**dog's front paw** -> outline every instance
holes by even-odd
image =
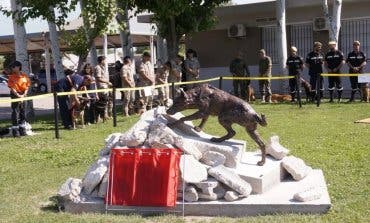
[[[263,166],[265,164],[265,160],[260,160],[262,161],[257,162],[258,167],[259,166]]]

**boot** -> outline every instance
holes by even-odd
[[[342,95],[342,90],[339,90],[338,93],[338,103],[342,102],[341,101]]]
[[[266,102],[271,103],[272,103],[271,96],[272,95],[269,95],[266,100]]]
[[[264,103],[266,102],[265,98],[265,94],[264,96],[263,94],[261,102]]]
[[[332,103],[333,101],[333,90],[330,90],[329,93],[330,94],[330,98],[329,102]]]
[[[12,126],[12,133],[13,137],[20,137],[19,129],[18,126]]]
[[[355,92],[357,91],[353,90],[351,92],[351,96],[348,102],[353,102],[354,100]]]

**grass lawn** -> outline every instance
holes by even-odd
[[[280,135],[282,145],[290,149],[292,154],[301,158],[314,168],[323,168],[333,206],[326,215],[299,215],[293,214],[238,218],[208,218],[184,219],[188,221],[234,222],[370,222],[369,194],[370,174],[370,125],[353,123],[356,120],[370,117],[370,105],[361,103],[347,104],[331,104],[325,103],[319,108],[310,104],[300,109],[295,105],[286,104],[274,105],[253,104],[256,112],[266,114],[269,123],[267,127],[260,127],[260,133],[265,139],[274,134]],[[82,178],[89,165],[97,158],[98,151],[102,148],[104,139],[108,134],[126,130],[138,120],[137,116],[128,119],[118,118],[118,128],[113,128],[111,122],[86,127],[88,128],[72,131],[61,131],[61,140],[54,139],[53,124],[51,116],[44,116],[35,121],[33,125],[34,130],[40,134],[35,136],[17,139],[10,138],[0,139],[0,222],[142,222],[146,221],[155,222],[184,222],[181,217],[170,216],[152,217],[145,218],[137,215],[127,216],[96,214],[75,215],[57,212],[54,204],[48,200],[68,177],[75,177]],[[221,135],[225,132],[214,117],[207,122],[205,131],[210,134]],[[246,134],[243,128],[235,125],[236,138],[248,140],[248,150],[256,150],[257,147]],[[7,122],[2,121],[0,126],[6,126]]]

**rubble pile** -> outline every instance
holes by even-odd
[[[244,198],[257,191],[255,180],[251,180],[239,173],[238,168],[243,165],[242,158],[245,154],[246,142],[239,140],[230,140],[220,143],[214,143],[209,140],[214,136],[201,132],[194,131],[192,122],[187,122],[179,124],[172,129],[166,125],[183,116],[179,113],[173,116],[167,115],[163,106],[143,113],[139,121],[126,132],[110,134],[105,140],[105,145],[99,153],[99,158],[90,166],[82,180],[73,178],[69,178],[60,188],[58,195],[64,199],[77,203],[93,197],[105,198],[108,181],[109,156],[111,148],[177,148],[183,151],[180,161],[181,180],[179,178],[178,198],[188,202],[205,201],[212,201],[222,199],[229,201],[233,201]],[[281,165],[295,180],[299,181],[309,174],[312,168],[306,165],[301,159],[288,155],[289,151],[280,144],[278,136],[273,136],[268,143],[266,152],[277,160],[281,160]],[[302,193],[295,195],[294,199],[301,202],[320,198],[320,192],[314,188],[306,188]]]

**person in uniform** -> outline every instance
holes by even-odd
[[[287,59],[286,65],[287,65],[289,73],[289,76],[293,76],[296,78],[291,78],[289,79],[289,83],[291,98],[291,102],[295,102],[295,96],[300,87],[298,85],[298,81],[303,70],[304,64],[303,60],[297,53],[297,48],[293,45],[290,49],[290,55]]]
[[[353,44],[353,51],[348,54],[347,59],[346,61],[349,68],[349,73],[352,74],[360,74],[364,72],[364,68],[366,65],[366,55],[362,52],[360,50],[360,42],[358,41],[354,41]],[[355,94],[357,90],[361,96],[361,84],[358,84],[358,77],[356,76],[352,76],[350,77],[351,89],[352,87],[351,96],[348,102],[353,102],[354,100]],[[362,88],[366,89],[366,84],[363,84]]]
[[[324,65],[328,73],[335,74],[340,74],[340,70],[344,63],[344,57],[342,52],[337,49],[337,44],[335,41],[331,41],[328,43],[329,47],[329,52],[326,53],[325,58]],[[329,84],[328,88],[330,96],[330,98],[329,102],[333,102],[333,95],[335,87],[337,89],[338,97],[338,102],[342,101],[341,100],[343,88],[342,86],[341,79],[339,76],[332,76],[328,77]]]
[[[14,61],[11,67],[11,72],[9,76],[8,82],[8,86],[10,90],[10,95],[12,99],[23,98],[27,96],[27,92],[31,82],[29,78],[26,74],[22,72],[22,64],[18,61]],[[12,114],[11,116],[12,120],[12,133],[13,137],[25,136],[26,134],[25,124],[26,124],[25,104],[24,100],[19,102],[11,102]]]
[[[178,54],[174,61],[170,61],[172,62],[171,65],[172,69],[170,70],[168,79],[168,83],[174,83],[181,82],[182,80],[182,74],[183,58],[184,57],[179,54]],[[172,91],[169,91],[169,94],[172,99],[174,98],[172,95]],[[176,91],[175,92],[179,89],[179,86],[175,86]]]
[[[266,53],[264,49],[260,49],[262,50],[259,50],[258,55],[260,59],[259,62],[259,71],[260,77],[271,77],[271,70],[272,64],[271,59],[270,57],[266,55]],[[271,81],[269,80],[260,80],[259,83],[259,87],[262,98],[262,103],[267,102],[271,103],[271,93],[272,95],[271,88]]]
[[[142,87],[147,86],[154,86],[155,84],[155,78],[154,67],[151,62],[151,56],[149,52],[144,52],[142,56],[142,60],[139,66],[138,73],[138,86]],[[140,96],[143,100],[143,105],[142,109],[150,110],[152,107],[153,97],[153,93],[151,89],[147,88],[140,91]]]
[[[322,44],[319,42],[315,42],[313,51],[308,54],[306,58],[306,65],[309,69],[310,83],[312,87],[312,102],[315,98],[317,99],[323,97],[324,86],[323,85],[323,76],[322,78],[321,74],[323,71],[322,67],[324,59],[324,57],[322,53],[321,52],[322,48]]]
[[[233,77],[250,77],[250,73],[248,67],[245,62],[243,58],[244,58],[244,53],[241,51],[239,51],[236,58],[231,61],[229,69]],[[246,91],[250,83],[250,80],[233,80],[233,83],[234,95],[243,99],[246,99],[247,95]]]
[[[133,73],[131,68],[131,64],[132,62],[130,57],[129,56],[125,56],[123,60],[123,65],[121,68],[120,72],[120,76],[122,83],[123,84],[121,84],[123,88],[134,88],[135,86],[135,82]],[[123,105],[123,115],[125,116],[129,116],[129,107],[133,106],[133,101],[132,92],[134,91],[123,91],[122,97]]]
[[[170,61],[167,61],[167,62],[163,64],[161,68],[159,69],[158,70],[156,77],[156,82],[158,85],[167,84],[168,82],[168,78],[170,74],[170,72],[172,68]],[[168,106],[169,93],[169,89],[168,86],[166,86],[158,88],[158,93],[159,101],[161,106]]]
[[[186,59],[184,62],[185,73],[186,77],[186,81],[195,81],[199,79],[199,74],[200,64],[197,58],[196,53],[194,50],[190,49],[188,49],[186,53]],[[190,89],[194,87],[196,85],[192,84],[188,84],[190,85],[187,85],[187,89]]]
[[[105,70],[106,63],[106,59],[105,56],[99,56],[97,59],[98,63],[95,67],[95,79],[97,84],[97,88],[100,89],[106,89],[113,86],[111,82],[109,80],[109,75]],[[112,111],[111,110],[112,106],[111,103],[112,103],[110,99],[109,98],[109,93],[107,92],[99,92],[98,97],[99,95],[99,100],[106,104],[105,113],[105,118],[111,118]]]

